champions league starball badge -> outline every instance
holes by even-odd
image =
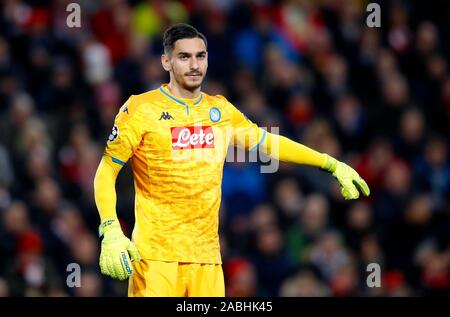
[[[108,141],[110,142],[114,141],[118,136],[119,132],[118,127],[115,125],[112,130],[110,136],[109,134]]]

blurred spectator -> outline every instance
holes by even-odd
[[[329,210],[328,202],[322,195],[316,194],[312,194],[305,198],[304,206],[297,221],[290,225],[287,235],[289,252],[293,260],[297,263],[302,263],[306,261],[311,251],[311,249],[314,243],[322,234],[327,228],[329,220],[328,216]]]
[[[313,2],[303,1],[289,1],[282,4],[278,9],[279,28],[281,29],[283,34],[296,49],[301,52],[309,49],[312,42],[319,36],[321,31],[323,31],[323,22],[321,14],[317,4]]]
[[[443,208],[445,201],[445,197],[447,197],[450,192],[450,165],[448,157],[448,146],[444,140],[439,137],[430,137],[426,143],[423,157],[419,158],[416,162],[415,171],[416,169],[417,175],[416,186],[422,190],[430,192],[433,197],[434,207],[439,209]]]
[[[364,142],[367,138],[366,132],[367,120],[365,113],[356,97],[351,95],[346,95],[339,98],[334,107],[335,129],[338,137],[341,141],[342,147],[344,151],[360,150],[363,149]]]
[[[319,271],[321,275],[326,281],[331,282],[333,278],[338,275],[342,268],[349,264],[350,259],[350,255],[343,244],[342,239],[337,232],[329,231],[322,234],[313,247],[311,251],[309,260]]]
[[[420,270],[420,282],[422,290],[427,294],[443,296],[447,293],[450,287],[450,278],[448,268],[450,266],[448,254],[449,254],[447,249],[440,253],[436,245],[435,241],[429,239],[421,244],[415,254],[415,261]]]
[[[366,269],[368,264],[372,263],[376,263],[383,267],[385,263],[386,259],[385,255],[376,235],[374,234],[369,234],[361,238],[359,248],[360,252],[361,266],[364,272],[365,268]]]
[[[398,2],[390,7],[389,14],[390,25],[389,29],[388,38],[389,44],[395,52],[399,55],[405,54],[409,49],[411,45],[412,37],[412,33],[408,24],[408,12],[403,5]]]
[[[250,219],[250,229],[255,231],[262,230],[266,228],[270,228],[272,226],[277,226],[278,224],[277,214],[272,206],[268,205],[258,205],[252,212]]]
[[[255,269],[251,262],[244,258],[234,258],[225,263],[224,273],[228,282],[226,288],[226,296],[233,297],[251,297],[258,296],[258,282]]]
[[[113,64],[115,64],[127,55],[129,45],[128,41],[128,37],[131,31],[132,12],[127,2],[123,0],[119,1],[106,1],[104,7],[99,8],[92,16],[91,25],[96,38],[108,48]],[[97,61],[104,62],[97,59]]]
[[[404,275],[401,271],[397,270],[390,270],[384,274],[382,284],[385,291],[386,296],[393,297],[399,297],[416,296],[418,295],[413,293],[410,287],[407,283]]]
[[[1,216],[2,216],[1,231],[0,231],[2,239],[0,241],[1,246],[0,251],[0,267],[3,267],[6,261],[14,257],[16,253],[18,240],[21,235],[31,229],[31,225],[29,217],[27,205],[20,201],[13,201],[3,210]]]
[[[10,296],[46,296],[51,294],[61,288],[59,277],[51,260],[43,255],[43,243],[39,235],[31,231],[22,234],[18,241],[17,254],[16,258],[10,258],[5,265],[5,277],[10,287]]]
[[[351,296],[355,296],[359,295],[358,289],[359,283],[359,279],[357,271],[355,266],[350,262],[338,268],[336,272],[333,275],[330,282],[331,289],[332,295],[338,297]]]
[[[1,117],[2,124],[1,125],[1,141],[7,146],[9,150],[14,152],[11,154],[18,155],[15,152],[19,150],[16,145],[17,139],[17,132],[24,130],[28,122],[32,120],[34,112],[34,103],[32,98],[28,94],[21,92],[13,95],[11,99],[11,104],[8,112],[4,114],[6,115]]]
[[[375,206],[375,213],[376,221],[387,226],[391,225],[397,221],[401,216],[406,204],[412,189],[411,188],[412,177],[410,168],[404,161],[394,160],[386,167],[383,176],[383,187]]]
[[[401,117],[397,140],[395,143],[395,152],[404,159],[409,161],[413,161],[418,158],[424,147],[425,137],[425,119],[421,111],[416,108],[409,108],[404,111]]]
[[[429,236],[432,231],[431,221],[432,217],[432,209],[430,197],[426,195],[419,195],[412,198],[408,201],[402,210],[404,210],[402,217],[396,220],[385,236],[386,239],[384,248],[386,251],[390,266],[403,269],[406,274],[413,274],[413,256],[418,244]]]
[[[64,144],[59,153],[59,162],[62,176],[70,187],[69,193],[71,198],[79,198],[83,195],[88,201],[92,201],[93,183],[94,176],[101,156],[101,151],[98,145],[92,141],[88,127],[85,124],[81,123],[73,126],[70,132],[69,142],[68,144]]]
[[[304,208],[305,200],[304,194],[297,181],[293,178],[286,178],[279,180],[275,187],[274,199],[276,206],[280,209],[283,222],[284,223],[289,225],[298,218],[302,209]]]
[[[107,48],[102,44],[91,38],[84,41],[82,48],[82,53],[84,69],[84,75],[88,83],[92,85],[96,85],[109,80],[112,74],[112,70],[111,59],[110,54]]]
[[[162,0],[153,1],[145,0],[135,6],[132,12],[133,27],[135,32],[141,35],[145,35],[147,37],[153,37],[161,34],[167,24],[171,24],[183,22],[187,21],[187,13],[183,4],[176,1],[160,1]]]
[[[278,31],[273,27],[272,18],[272,11],[267,7],[261,6],[256,8],[253,16],[254,20],[252,26],[237,33],[235,37],[235,53],[239,63],[249,68],[253,71],[257,73],[261,71],[263,55],[260,53],[264,51],[264,46],[270,43],[276,43],[279,48],[284,51],[285,57],[291,56],[295,59],[295,54],[292,49],[292,47]]]
[[[374,229],[374,225],[373,212],[371,206],[366,202],[358,202],[353,204],[349,207],[347,215],[346,232],[346,240],[348,245],[354,250],[358,250],[362,239],[368,234],[370,234]]]
[[[316,277],[313,272],[309,271],[301,271],[293,277],[286,279],[284,283],[280,292],[280,296],[287,297],[323,297],[331,295],[329,290],[327,286]]]
[[[369,145],[367,151],[361,156],[359,161],[355,167],[363,179],[370,184],[371,192],[376,195],[383,187],[384,176],[387,169],[391,164],[394,158],[394,154],[390,143],[385,139],[377,139]]]
[[[252,257],[252,261],[256,268],[258,279],[258,283],[261,296],[278,296],[282,281],[287,277],[294,273],[295,267],[286,253],[282,234],[279,228],[275,225],[271,225],[260,229],[255,232],[255,251]]]

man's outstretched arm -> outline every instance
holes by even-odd
[[[243,113],[238,110],[222,96],[218,96],[230,107],[232,114],[231,124],[234,129],[233,136],[234,142],[240,147],[249,150],[258,149],[271,157],[281,161],[317,167],[329,172],[337,179],[341,187],[341,192],[345,199],[358,199],[360,190],[366,197],[371,193],[367,184],[358,174],[355,170],[346,164],[337,160],[325,153],[321,153],[299,143],[293,141],[283,136],[272,134],[260,128],[246,117]]]
[[[337,179],[341,187],[341,193],[345,199],[359,199],[360,191],[366,196],[370,195],[370,190],[367,184],[359,175],[355,170],[346,164],[337,160],[326,153],[321,153],[301,144],[282,136],[266,132],[265,138],[259,146],[260,150],[271,157],[281,161],[317,167],[329,172]]]
[[[99,228],[99,235],[103,237],[100,258],[100,267],[103,274],[122,280],[128,278],[132,272],[130,257],[136,261],[140,260],[139,252],[136,247],[122,232],[116,213],[116,199],[115,183],[122,166],[114,162],[110,156],[103,156],[96,173],[94,180],[94,192],[95,200],[101,221]]]

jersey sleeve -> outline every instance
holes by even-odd
[[[113,162],[122,165],[124,165],[133,154],[141,141],[144,133],[144,121],[139,110],[139,106],[132,95],[122,106],[115,118],[114,125],[108,138],[105,150],[104,155],[111,157]]]
[[[231,138],[235,145],[241,148],[246,150],[253,151],[257,149],[259,145],[261,145],[264,140],[266,136],[266,131],[259,127],[254,123],[250,120],[240,111],[233,105],[229,102],[227,100],[228,106],[231,110],[231,123],[233,130],[233,137]]]

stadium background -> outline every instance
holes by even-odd
[[[281,164],[278,174],[260,174],[258,163],[226,163],[221,214],[221,241],[228,296],[398,296],[449,295],[450,179],[449,143],[450,87],[448,36],[450,30],[450,3],[446,1],[377,1],[381,6],[381,28],[368,28],[365,24],[367,2],[350,0],[294,1],[235,0],[183,1],[74,1],[81,5],[81,28],[68,28],[66,7],[71,1],[4,0],[0,7],[0,296],[125,296],[127,284],[102,276],[98,268],[99,240],[97,236],[98,216],[93,199],[93,178],[116,113],[128,96],[158,87],[168,79],[160,65],[161,35],[166,26],[176,22],[190,22],[208,37],[209,69],[203,90],[211,94],[222,94],[262,127],[280,127],[281,134],[349,162],[369,182],[372,192],[368,199],[346,203],[340,196],[336,181],[329,175],[317,169]],[[130,236],[134,220],[132,175],[128,164],[118,178],[118,213],[126,234]],[[80,289],[66,287],[67,263],[80,263],[82,274]],[[382,271],[382,288],[368,288],[366,266],[373,262],[380,264]]]

